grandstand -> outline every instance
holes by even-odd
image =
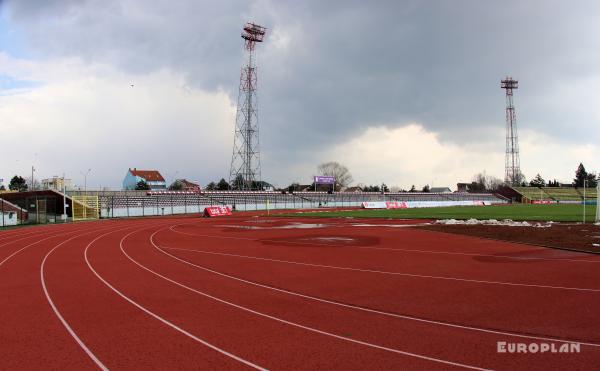
[[[221,205],[229,205],[238,211],[249,211],[271,209],[296,209],[326,207],[359,207],[363,202],[386,201],[423,201],[427,202],[452,201],[480,201],[488,203],[505,203],[509,201],[501,196],[490,194],[460,193],[425,193],[421,192],[413,193],[352,193],[302,192],[286,193],[272,192],[213,191],[197,192],[163,191],[124,191],[118,192],[88,192],[88,196],[98,196],[100,208],[100,216],[105,218],[122,217],[200,213],[208,206]]]
[[[511,189],[518,193],[521,197],[520,201],[524,203],[539,201],[561,202],[566,203],[577,203],[583,201],[583,188],[567,187],[512,187]],[[597,199],[597,193],[595,188],[586,188],[585,193],[586,200],[589,199]]]
[[[533,201],[554,201],[546,192],[544,192],[543,188],[535,187],[512,187],[513,190],[520,194],[522,198],[521,202],[527,203]]]

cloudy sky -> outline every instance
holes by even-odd
[[[293,182],[309,183],[319,163],[334,159],[349,167],[357,183],[382,183],[407,188],[414,185],[455,186],[456,181],[468,181],[480,170],[502,178],[504,165],[505,99],[499,80],[509,74],[521,82],[515,96],[520,139],[522,172],[530,179],[538,172],[544,177],[570,182],[580,161],[590,170],[600,170],[600,3],[593,1],[516,0],[489,2],[477,0],[332,1],[66,0],[0,0],[0,175],[6,185],[14,174],[28,175],[33,164],[38,178],[64,174],[82,185],[84,172],[91,168],[88,186],[119,188],[128,167],[159,169],[168,179],[183,177],[206,183],[229,175],[240,67],[245,59],[240,27],[250,20],[268,27],[266,41],[257,48],[259,71],[259,110],[263,178],[281,187]]]

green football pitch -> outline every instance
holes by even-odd
[[[494,219],[498,220],[509,219],[517,221],[546,221],[579,222],[583,221],[583,205],[566,204],[544,205],[515,204],[511,205],[485,206],[465,206],[430,208],[396,209],[359,209],[343,211],[337,210],[328,211],[324,209],[317,212],[294,213],[286,215],[313,217],[344,217],[367,218],[398,218],[431,219]],[[585,205],[586,222],[593,222],[595,218],[596,205]]]

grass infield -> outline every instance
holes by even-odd
[[[399,209],[360,209],[344,211],[325,211],[309,212],[289,214],[285,216],[306,217],[344,217],[367,218],[392,218],[425,219],[495,219],[499,220],[508,219],[519,221],[536,221],[579,222],[583,221],[583,205],[564,204],[544,205],[515,204],[511,205],[485,206],[464,206],[429,208]],[[594,222],[596,210],[596,205],[586,205],[586,222]]]

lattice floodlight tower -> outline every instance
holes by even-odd
[[[505,178],[504,180],[507,185],[519,185],[522,180],[520,168],[518,137],[516,118],[514,105],[513,102],[513,89],[518,89],[518,81],[509,76],[502,80],[501,81],[501,88],[506,89],[506,141],[505,164]]]
[[[241,190],[252,190],[261,188],[261,174],[259,144],[259,133],[257,99],[256,93],[257,83],[256,63],[254,54],[256,43],[262,42],[267,28],[251,23],[245,23],[241,36],[244,40],[244,44],[247,56],[247,62],[241,71],[235,129],[233,151],[230,170],[230,187]]]

